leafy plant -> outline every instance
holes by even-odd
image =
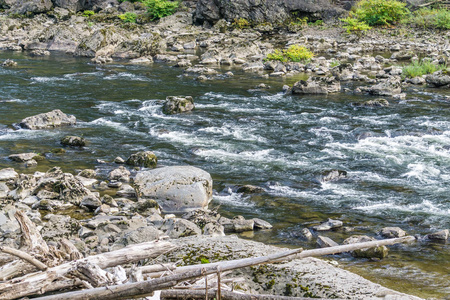
[[[179,2],[175,2],[164,0],[144,0],[143,2],[147,8],[148,13],[152,19],[153,20],[157,20],[175,13],[179,5]]]
[[[350,17],[348,17],[344,19],[339,19],[343,22],[347,24],[343,25],[343,29],[344,27],[348,33],[357,32],[363,32],[368,30],[372,28],[371,27],[363,21],[358,21],[360,20]]]
[[[336,60],[332,61],[330,63],[330,68],[333,68],[340,65],[341,63],[340,61]]]
[[[362,0],[357,3],[355,7],[354,12],[351,12],[350,16],[355,18],[360,21],[364,22],[370,26],[375,26],[380,25],[385,26],[389,26],[401,20],[401,19],[410,15],[410,11],[406,7],[406,3],[401,2],[396,0]]]
[[[137,18],[137,14],[135,13],[129,12],[125,12],[125,13],[118,16],[124,23],[136,23]]]
[[[243,18],[238,18],[240,19],[234,19],[232,25],[236,28],[242,29],[250,27],[250,24],[247,19]]]
[[[93,15],[95,14],[95,12],[91,10],[85,10],[84,12],[83,10],[82,16],[88,18]]]
[[[306,47],[298,45],[291,45],[288,49],[282,50],[277,49],[273,52],[268,54],[265,60],[266,61],[278,61],[285,62],[289,61],[296,62],[305,62],[310,60],[314,55],[311,51],[306,48]]]
[[[437,71],[445,69],[447,67],[444,65],[437,65],[433,63],[428,60],[423,60],[419,61],[417,60],[410,63],[412,64],[407,65],[402,68],[402,73],[404,77],[413,78],[415,77],[433,73]]]
[[[413,24],[418,27],[429,28],[446,29],[446,30],[450,29],[450,11],[444,8],[438,9],[422,8],[412,13],[412,17],[405,19],[404,23]]]

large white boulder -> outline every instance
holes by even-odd
[[[138,172],[136,175],[135,182],[136,189],[139,199],[152,199],[156,200],[164,212],[183,212],[206,207],[212,198],[212,180],[211,175],[207,172],[198,168],[190,166],[171,166]]]

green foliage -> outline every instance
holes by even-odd
[[[277,49],[273,52],[268,54],[265,60],[266,61],[278,61],[285,62],[289,61],[296,62],[305,62],[310,60],[314,55],[311,51],[306,48],[306,47],[298,45],[291,45],[288,49],[282,50]]]
[[[425,28],[430,28],[443,29],[447,30],[450,29],[450,11],[444,8],[438,9],[423,8],[414,12],[410,18],[405,20],[405,23],[409,24],[413,24],[418,27]]]
[[[340,61],[336,60],[332,61],[330,63],[330,68],[333,68],[340,65],[341,63]]]
[[[174,2],[166,0],[144,0],[143,2],[147,8],[148,13],[152,19],[153,20],[157,20],[170,15],[174,14],[179,6],[179,2]]]
[[[93,15],[95,14],[95,12],[91,10],[85,10],[84,12],[83,10],[82,16],[88,18]]]
[[[125,13],[118,16],[124,23],[136,23],[137,18],[137,14],[135,13],[129,12],[125,12]]]
[[[249,28],[250,26],[250,24],[247,19],[243,18],[238,18],[240,19],[234,19],[232,26],[239,29]]]
[[[388,26],[392,25],[396,23],[402,19],[410,15],[410,11],[406,7],[406,3],[401,2],[396,0],[360,0],[356,5],[354,12],[352,12],[350,16],[355,18],[360,21],[364,22],[370,26],[375,26],[379,25],[384,26]]]
[[[444,65],[438,65],[434,64],[428,60],[424,60],[420,61],[414,61],[410,64],[405,66],[402,68],[402,72],[403,76],[410,78],[414,78],[415,77],[433,73],[437,71],[445,69],[447,67]]]
[[[348,17],[344,19],[339,19],[343,22],[347,24],[343,25],[343,29],[344,27],[348,33],[357,32],[363,32],[368,30],[372,28],[371,27],[363,21],[358,21],[360,20],[350,17]]]
[[[201,264],[206,264],[210,263],[209,259],[205,257],[201,257],[200,260]]]

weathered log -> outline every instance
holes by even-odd
[[[37,229],[34,223],[28,218],[24,212],[17,210],[14,215],[19,224],[21,228],[22,234],[22,244],[21,248],[27,248],[42,255],[49,255],[49,249],[46,243]]]
[[[10,254],[22,259],[38,268],[40,270],[45,270],[49,267],[46,265],[39,261],[33,258],[32,256],[25,252],[19,250],[4,246],[0,246],[0,251],[6,253]]]
[[[119,265],[135,262],[144,259],[151,259],[174,249],[175,245],[166,241],[154,241],[132,245],[112,252],[104,253],[88,257],[77,261],[65,263],[55,267],[50,268],[44,272],[34,273],[23,276],[4,283],[0,283],[0,299],[11,299],[45,293],[53,281],[66,275],[69,271],[73,270],[78,262],[86,262],[94,264],[102,269]]]
[[[215,289],[210,289],[206,295],[204,290],[162,290],[159,298],[166,300],[183,299],[205,299],[205,296],[212,299],[216,296],[217,290]],[[222,300],[309,300],[312,298],[296,297],[291,297],[271,295],[265,295],[245,294],[229,291],[222,291]],[[323,300],[327,299],[321,298]]]
[[[64,238],[59,241],[61,248],[62,252],[63,251],[70,256],[70,260],[75,260],[82,259],[83,257],[83,256],[73,244],[73,243],[68,240]]]

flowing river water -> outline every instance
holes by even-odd
[[[325,96],[285,96],[280,92],[283,84],[293,84],[299,77],[265,79],[233,69],[235,77],[203,82],[183,76],[182,70],[162,64],[140,65],[120,64],[94,65],[88,60],[56,55],[40,58],[32,58],[23,53],[0,52],[0,62],[9,57],[19,62],[16,68],[0,68],[0,168],[12,167],[21,172],[45,171],[51,166],[59,166],[69,173],[85,168],[112,169],[114,164],[100,165],[95,160],[101,159],[111,163],[117,155],[125,158],[138,151],[150,150],[156,153],[160,165],[193,165],[212,173],[216,192],[211,206],[219,206],[220,213],[230,217],[238,214],[265,219],[274,225],[274,229],[243,236],[267,243],[293,247],[316,247],[315,243],[302,240],[299,234],[302,228],[318,224],[330,218],[342,220],[346,226],[354,228],[354,232],[333,231],[322,233],[340,243],[351,234],[365,234],[373,236],[384,226],[399,226],[409,234],[423,236],[430,232],[450,227],[450,144],[449,91],[409,87],[407,100],[391,101],[390,108],[368,109],[355,108],[350,103],[367,100],[369,96],[347,93]],[[413,244],[391,247],[390,256],[380,261],[355,260],[346,254],[330,257],[343,267],[388,287],[427,298],[450,299],[450,244],[420,241]],[[77,116],[77,126],[52,130],[15,130],[12,125],[29,116],[55,109]],[[169,95],[192,95],[197,108],[191,113],[166,116],[161,111],[162,101]],[[66,135],[84,136],[90,144],[82,150],[68,149],[66,155],[49,155],[52,149],[60,147],[59,140]],[[9,154],[30,152],[47,153],[47,159],[34,168],[27,169],[7,159]],[[347,171],[347,178],[336,182],[321,183],[317,179],[322,172],[334,169]],[[267,193],[252,195],[235,193],[231,187],[238,184],[250,184],[263,187]],[[270,85],[270,90],[254,90],[259,83]]]

